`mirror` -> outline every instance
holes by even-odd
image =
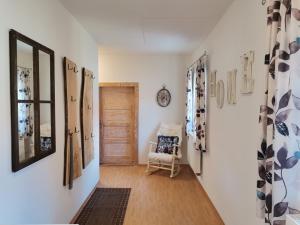
[[[50,77],[50,55],[42,51],[39,51],[39,77],[40,95],[40,100],[50,100]]]
[[[40,119],[40,133],[41,147],[41,151],[48,152],[46,151],[51,151],[52,138],[51,135],[51,105],[49,104],[45,104],[45,103],[40,105],[40,110],[41,114]]]
[[[11,29],[10,34],[10,61],[11,83],[11,109],[12,117],[11,121],[12,129],[12,170],[15,172],[55,152],[55,101],[54,78],[54,51]]]
[[[18,103],[18,120],[19,150],[19,159],[21,162],[25,161],[30,158],[34,157],[34,107],[32,103]]]

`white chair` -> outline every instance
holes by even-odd
[[[158,143],[154,142],[150,142],[147,168],[146,172],[150,174],[160,169],[171,171],[171,173],[170,177],[172,178],[178,175],[180,171],[180,167],[179,162],[182,157],[181,147],[182,141],[182,125],[170,124],[168,124],[162,123],[157,133],[157,137],[160,136],[177,136],[178,138],[178,144],[173,144],[173,150],[172,154],[164,153],[157,153],[156,150]]]

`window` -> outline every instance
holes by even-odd
[[[187,134],[192,135],[194,135],[195,127],[195,110],[196,90],[196,68],[193,68],[188,71],[188,81],[187,104]]]

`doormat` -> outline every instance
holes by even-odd
[[[130,194],[131,188],[97,188],[84,208],[77,219],[75,223],[81,225],[123,225],[124,220],[128,202]]]

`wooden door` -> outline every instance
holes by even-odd
[[[138,84],[118,83],[109,84],[100,84],[100,148],[100,164],[113,164],[126,165],[135,164],[137,161],[137,133],[138,99]]]

